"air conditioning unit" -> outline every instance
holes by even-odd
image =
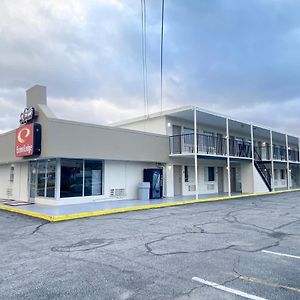
[[[113,188],[111,189],[110,190],[110,197],[122,198],[126,196],[126,190],[123,188]]]

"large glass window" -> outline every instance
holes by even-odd
[[[50,160],[46,160],[36,161],[30,162],[29,174],[30,178],[29,180],[30,186],[30,198],[41,197],[46,197],[55,198],[55,184],[56,162],[55,158]]]
[[[103,187],[102,188],[103,176],[103,165],[102,161],[96,160],[90,160],[68,159],[61,159],[61,189],[60,196],[61,198],[72,197],[93,196],[98,195],[102,195]]]
[[[61,162],[61,187],[60,196],[61,198],[68,197],[78,197],[83,196],[83,160],[67,159],[62,159]]]
[[[102,161],[86,160],[84,164],[84,192],[84,196],[88,196],[101,195],[102,193]]]
[[[55,196],[55,183],[56,165],[56,160],[48,160],[47,165],[47,175],[46,179],[47,183],[46,188],[46,197],[54,198]]]
[[[37,196],[41,197],[45,197],[45,192],[46,176],[47,170],[46,161],[40,161],[38,162],[37,163]]]

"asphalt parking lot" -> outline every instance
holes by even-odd
[[[6,299],[206,299],[300,299],[300,192],[295,192],[276,195],[198,204],[88,218],[56,223],[51,223],[12,213],[0,211],[0,299]]]

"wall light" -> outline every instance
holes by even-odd
[[[171,127],[171,123],[169,121],[167,124],[168,127]]]

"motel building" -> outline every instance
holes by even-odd
[[[138,185],[144,181],[150,182],[150,198],[175,198],[182,199],[265,192],[300,188],[299,137],[273,129],[239,120],[191,106],[170,110],[106,126],[70,121],[57,118],[47,105],[46,87],[37,85],[26,91],[27,102],[20,116],[20,125],[17,129],[0,135],[0,199],[4,199],[51,205],[59,205],[131,199],[138,199]]]

